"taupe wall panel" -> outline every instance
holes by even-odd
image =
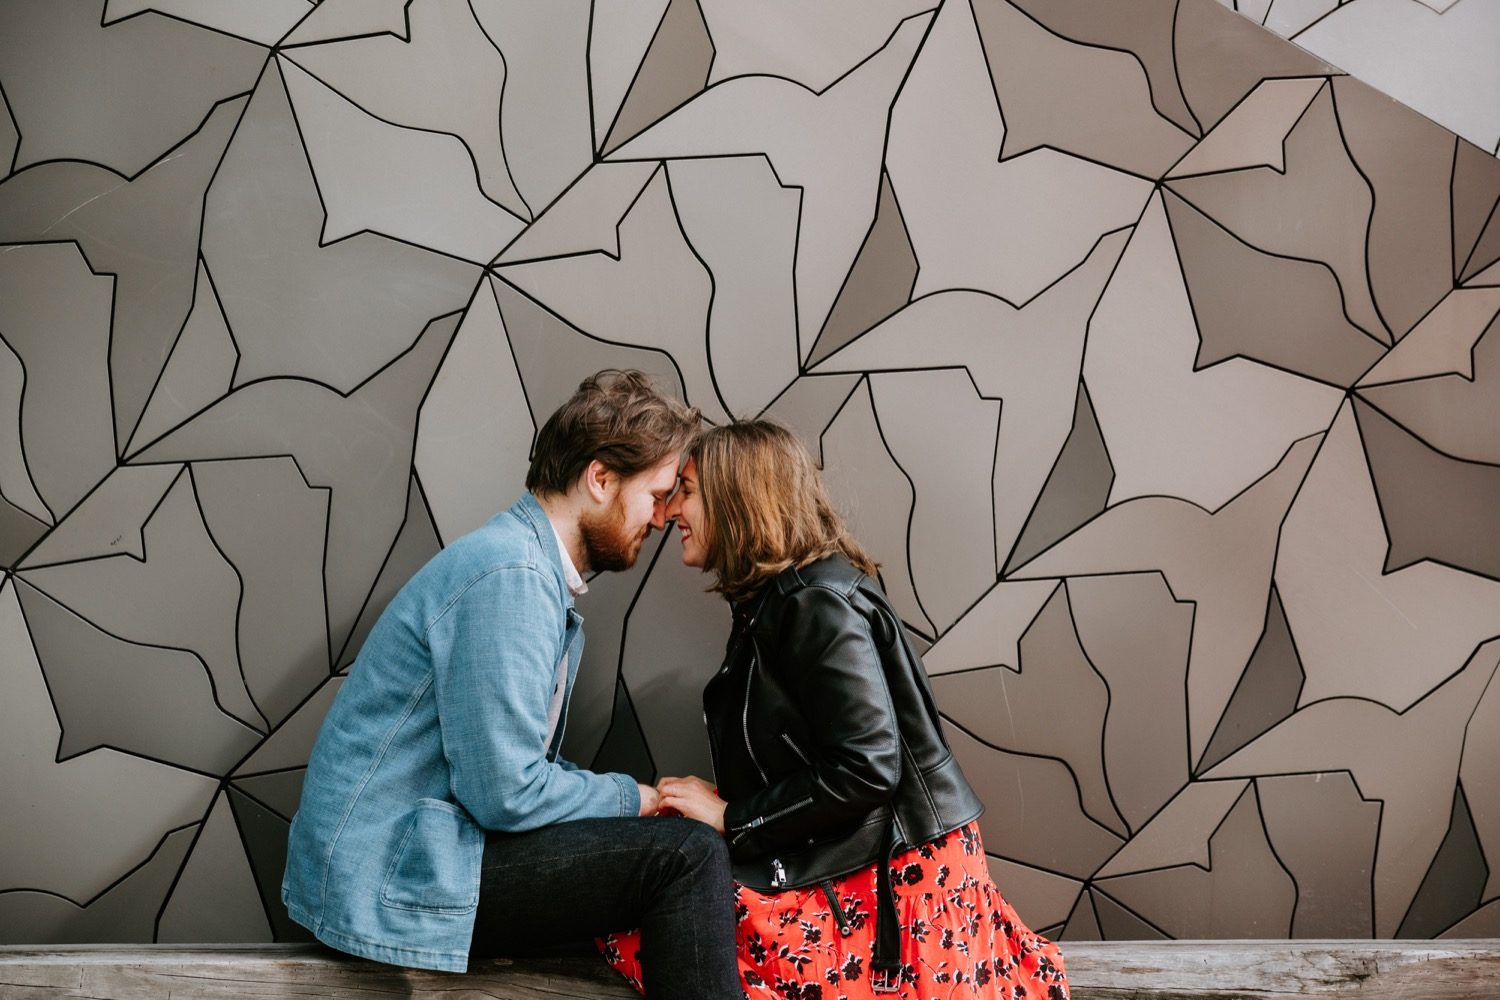
[[[16,0],[0,6],[0,742],[0,941],[304,940],[276,901],[287,833],[318,726],[389,597],[435,552],[515,499],[537,427],[585,375],[605,366],[640,366],[716,421],[765,413],[791,424],[814,451],[927,664],[953,749],[983,797],[991,870],[1031,925],[1063,938],[1500,935],[1500,100],[1500,6],[1478,0],[1154,0],[1124,6],[1091,0],[706,0],[412,1]],[[649,776],[710,770],[698,694],[721,657],[729,616],[667,532],[628,573],[597,578],[580,604],[590,634],[564,746],[580,763]]]

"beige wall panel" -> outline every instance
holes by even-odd
[[[828,312],[874,214],[879,192],[879,152],[885,145],[888,110],[922,38],[927,17],[904,20],[883,48],[819,95],[786,81],[763,77],[741,78],[712,88],[610,154],[611,160],[766,153],[782,184],[805,187],[796,268],[799,330],[805,355]]]
[[[1284,523],[1275,577],[1307,678],[1300,702],[1304,706],[1329,697],[1360,696],[1402,712],[1453,674],[1467,659],[1477,643],[1495,635],[1500,616],[1500,583],[1426,562],[1385,574],[1386,535],[1352,409],[1342,409]]]
[[[210,778],[105,748],[59,763],[54,758],[60,729],[12,582],[7,579],[0,587],[0,665],[6,697],[0,700],[0,734],[8,766],[0,770],[0,794],[9,802],[27,801],[29,808],[12,811],[0,829],[0,856],[5,857],[8,887],[39,890],[61,895],[82,904],[104,892],[119,875],[148,855],[168,830],[196,821],[207,811],[217,782]]]
[[[1500,641],[1480,646],[1461,671],[1402,715],[1364,698],[1330,698],[1313,703],[1206,773],[1207,778],[1249,777],[1298,771],[1350,771],[1362,797],[1383,801],[1374,878],[1375,936],[1394,936],[1449,825],[1454,783],[1463,747],[1465,725],[1500,662]]]

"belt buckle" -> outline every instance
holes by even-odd
[[[877,994],[896,994],[900,988],[900,981],[899,970],[880,970],[872,969],[870,975],[871,991]]]

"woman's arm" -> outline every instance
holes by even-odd
[[[780,683],[807,721],[814,743],[806,749],[809,765],[753,795],[729,802],[721,819],[734,857],[751,857],[800,846],[846,827],[892,797],[902,775],[899,728],[881,664],[881,657],[867,619],[841,593],[814,584],[788,595],[772,650]]]

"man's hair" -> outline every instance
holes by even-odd
[[[705,550],[705,569],[713,572],[718,580],[712,588],[733,602],[748,599],[789,566],[802,567],[834,553],[842,553],[859,570],[873,577],[878,566],[854,539],[827,497],[818,467],[795,433],[772,421],[761,419],[716,426],[700,436],[689,452],[696,465],[706,524],[697,531]]]
[[[702,419],[699,411],[659,391],[646,374],[635,370],[604,370],[584,380],[572,397],[550,416],[538,433],[526,481],[527,488],[537,495],[566,493],[578,480],[593,459],[624,479],[650,469],[669,456],[684,452],[695,440]]]

